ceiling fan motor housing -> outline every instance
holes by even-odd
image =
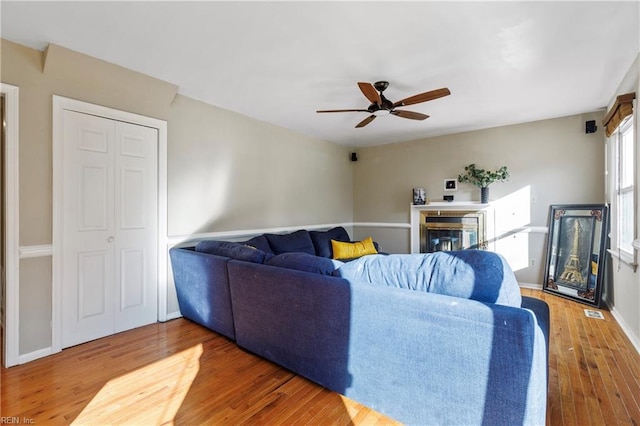
[[[382,92],[389,86],[389,82],[387,81],[379,81],[374,83],[374,87],[377,91]]]
[[[393,102],[390,101],[381,94],[380,93],[381,103],[380,105],[379,105],[375,103],[370,104],[370,106],[366,109],[371,113],[373,113],[377,111],[384,110],[389,111],[393,110],[394,107]]]

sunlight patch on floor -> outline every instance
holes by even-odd
[[[78,425],[113,424],[171,424],[199,371],[199,360],[203,352],[202,344],[197,345],[139,369],[113,379],[106,383],[87,406],[82,411],[72,424]]]

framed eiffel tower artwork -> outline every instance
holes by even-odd
[[[543,291],[555,294],[597,307],[600,307],[601,299],[602,283],[606,260],[605,251],[608,246],[608,206],[604,204],[575,204],[571,205],[550,205],[549,220],[549,231],[547,243],[547,258],[544,277]]]

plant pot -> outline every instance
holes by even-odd
[[[489,201],[489,187],[481,187],[481,203],[484,204],[488,203]]]

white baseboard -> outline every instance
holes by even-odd
[[[638,337],[633,335],[631,327],[628,326],[622,317],[615,308],[609,310],[612,315],[634,347],[640,355],[640,341]]]
[[[524,288],[538,290],[542,290],[542,286],[541,284],[533,283],[522,282],[518,282],[518,284],[520,288]]]
[[[166,321],[168,321],[182,317],[182,315],[180,311],[174,311],[176,312],[171,312],[167,313],[167,316]]]
[[[52,347],[49,347],[41,349],[29,353],[20,355],[18,362],[20,364],[24,364],[53,354],[54,352]]]

